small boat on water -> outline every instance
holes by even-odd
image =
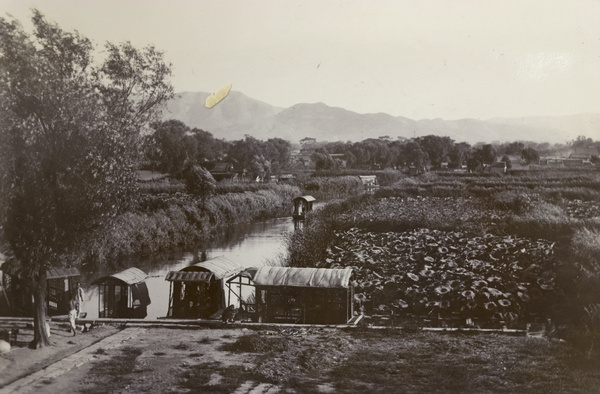
[[[339,269],[312,268],[278,267],[265,266],[257,268],[249,268],[228,280],[228,286],[234,295],[242,294],[241,288],[249,286],[254,289],[254,296],[239,300],[243,310],[251,314],[251,319],[258,322],[279,323],[322,324],[346,324],[354,316],[354,289],[352,283],[354,272],[351,268]]]
[[[225,283],[231,277],[244,270],[243,266],[224,257],[220,256],[184,268],[179,271],[170,271],[164,280],[171,282],[169,293],[169,306],[166,318],[185,318],[189,319],[208,318],[221,312],[228,306],[225,294]]]
[[[305,218],[306,212],[313,210],[313,205],[316,200],[313,196],[307,195],[299,196],[293,199],[293,206],[294,206],[292,215],[295,220],[301,220]]]
[[[123,271],[96,279],[90,284],[99,286],[99,291],[98,305],[99,311],[98,316],[101,318],[145,318],[147,315],[147,307],[151,302],[147,286],[145,282],[147,274],[134,266]]]
[[[27,287],[23,273],[16,261],[8,261],[0,265],[0,305],[1,315],[12,316],[31,316],[34,309],[31,292]],[[49,268],[46,272],[47,294],[46,292],[47,310],[48,316],[53,316],[67,314],[69,310],[69,301],[72,295],[76,294],[77,284],[80,279],[80,273],[76,268],[68,267],[61,268]]]

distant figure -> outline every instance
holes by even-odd
[[[233,322],[234,322],[236,314],[236,309],[233,305],[229,305],[223,312],[221,319],[224,323]]]
[[[78,312],[77,310],[78,306],[77,298],[76,297],[72,297],[72,298],[69,302],[69,312],[68,316],[71,330],[74,337],[76,334],[76,324],[75,324]]]
[[[84,299],[84,292],[79,282],[77,284],[76,295],[77,309],[76,307],[77,314],[77,318],[79,318],[80,317],[81,309]]]

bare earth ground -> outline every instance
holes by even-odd
[[[119,328],[110,326],[101,326],[87,333],[78,335],[73,337],[66,324],[50,323],[51,327],[51,335],[50,339],[54,346],[35,350],[32,350],[27,347],[33,338],[33,333],[32,329],[22,328],[19,331],[17,344],[13,345],[10,353],[4,354],[0,354],[0,387],[24,375],[35,372],[48,365],[82,349],[87,347],[105,337],[113,334],[119,331]]]
[[[400,330],[295,328],[253,330],[234,326],[218,329],[127,328],[135,335],[121,346],[105,349],[95,347],[93,359],[56,377],[39,382],[30,391],[38,393],[162,393],[185,392],[219,393],[332,392],[362,393],[367,392],[396,393],[448,392],[467,393],[505,392],[510,393],[592,393],[600,391],[600,362],[590,360],[564,343],[551,342],[542,338],[516,337],[492,334],[404,332]],[[74,338],[53,331],[53,338],[59,345],[53,348],[39,351],[18,348],[8,355],[14,361],[0,372],[0,382],[51,359],[59,358],[66,350],[97,341],[101,337],[117,331],[115,327],[100,327]]]

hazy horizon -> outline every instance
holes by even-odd
[[[0,15],[11,14],[30,30],[31,8],[37,8],[51,21],[68,31],[77,30],[100,46],[107,42],[131,41],[136,46],[155,45],[173,65],[175,91],[212,92],[232,82],[233,89],[265,103],[286,108],[298,103],[322,103],[360,113],[383,113],[415,119],[479,119],[568,115],[599,112],[600,97],[600,2],[593,0],[557,1],[538,0],[382,1],[349,0],[313,1],[245,1],[127,0],[123,1],[33,0],[0,0]]]
[[[311,104],[323,104],[329,107],[343,109],[363,115],[380,114],[384,114],[396,117],[407,117],[402,115],[395,115],[380,111],[376,112],[364,112],[354,111],[343,107],[330,105],[321,101],[313,102],[301,102],[295,103],[288,107],[283,107],[277,106],[265,101],[250,96],[244,92],[235,89],[231,89],[230,93],[236,93],[241,94],[253,100],[255,100],[271,106],[280,108],[282,111],[296,105]],[[516,119],[539,118],[562,118],[571,116],[588,115],[600,115],[600,109],[596,111],[590,111],[560,115],[536,115],[524,116],[506,117],[496,116],[479,120],[488,121],[495,119]],[[179,91],[176,91],[175,94],[194,93],[192,94],[201,93],[209,96],[212,92],[202,91],[183,90]],[[452,121],[454,120],[475,119],[467,117],[464,118],[448,119],[437,117],[440,119]],[[408,118],[415,121],[426,120],[434,120],[437,118],[426,118],[416,119]]]

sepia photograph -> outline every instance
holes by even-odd
[[[0,0],[0,393],[114,393],[600,393],[600,0],[289,0]]]

